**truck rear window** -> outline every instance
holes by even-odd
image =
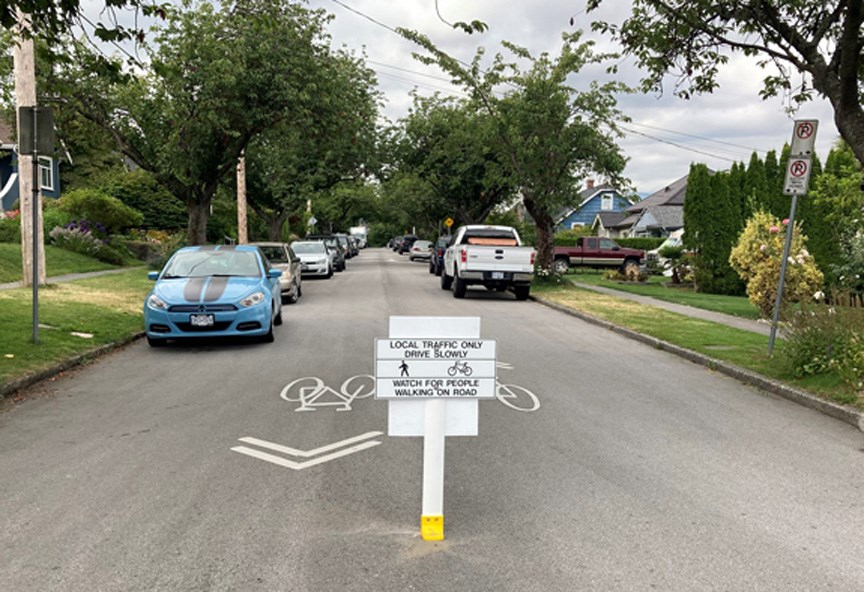
[[[517,241],[515,236],[512,231],[507,231],[506,229],[484,228],[479,229],[473,229],[465,233],[462,238],[462,244],[474,245],[497,246],[517,246]]]
[[[470,245],[499,246],[517,246],[516,238],[508,237],[484,237],[474,236],[472,237],[467,237],[465,242]]]

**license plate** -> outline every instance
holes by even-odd
[[[209,314],[191,314],[190,317],[190,325],[197,327],[208,327],[214,325],[214,316]]]
[[[491,279],[495,280],[499,280],[504,279],[504,273],[502,272],[492,272],[491,275]]]

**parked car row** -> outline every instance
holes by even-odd
[[[273,327],[282,324],[282,304],[294,304],[302,297],[302,278],[318,276],[331,279],[335,271],[345,271],[345,259],[355,256],[359,251],[351,251],[351,241],[341,240],[348,235],[321,235],[290,243],[265,242],[242,245],[215,245],[184,247],[175,252],[160,272],[149,272],[148,277],[156,282],[144,302],[144,322],[147,341],[151,347],[164,346],[169,340],[231,336],[255,337],[267,342],[274,342]]]

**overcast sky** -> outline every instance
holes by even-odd
[[[529,0],[504,2],[491,0],[437,0],[441,16],[449,22],[481,20],[490,27],[485,33],[470,35],[452,29],[438,18],[435,0],[310,0],[310,7],[322,8],[336,16],[330,27],[334,47],[344,46],[359,51],[365,48],[369,66],[378,73],[379,87],[386,99],[385,115],[393,121],[405,115],[411,103],[410,92],[416,88],[421,94],[460,94],[447,81],[446,75],[435,67],[427,67],[410,56],[418,48],[383,26],[412,28],[426,34],[437,46],[463,61],[471,61],[478,46],[484,46],[489,55],[504,51],[499,42],[503,39],[528,48],[535,55],[547,50],[554,57],[560,48],[561,32],[582,29],[605,50],[614,50],[610,41],[590,32],[590,22],[599,19],[620,22],[629,14],[630,0],[606,0],[600,10],[586,14],[584,0]],[[625,126],[632,131],[619,143],[629,160],[625,173],[640,193],[651,193],[686,174],[692,162],[702,162],[716,170],[727,170],[733,160],[747,162],[755,149],[762,156],[769,150],[779,150],[790,140],[793,119],[818,119],[817,153],[823,160],[839,135],[834,125],[830,105],[822,99],[805,105],[796,115],[786,115],[781,98],[762,101],[758,95],[764,73],[755,64],[755,59],[735,58],[720,73],[720,90],[686,102],[667,93],[663,96],[639,94],[621,96],[619,108],[633,120]],[[641,75],[631,60],[623,62],[619,79],[635,86]],[[576,88],[593,78],[605,76],[599,67],[572,82]],[[345,7],[364,13],[367,18]]]

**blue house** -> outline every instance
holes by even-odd
[[[622,212],[634,204],[632,200],[622,195],[617,189],[608,184],[595,185],[594,181],[589,178],[586,189],[579,193],[579,204],[562,209],[555,218],[556,230],[567,230],[583,226],[591,226],[599,214],[605,212]]]
[[[19,198],[17,147],[14,141],[12,128],[4,121],[0,121],[0,210],[4,211],[13,209],[13,205]],[[56,199],[60,197],[59,163],[57,158],[39,156],[39,176],[41,193],[44,198],[52,198]]]

